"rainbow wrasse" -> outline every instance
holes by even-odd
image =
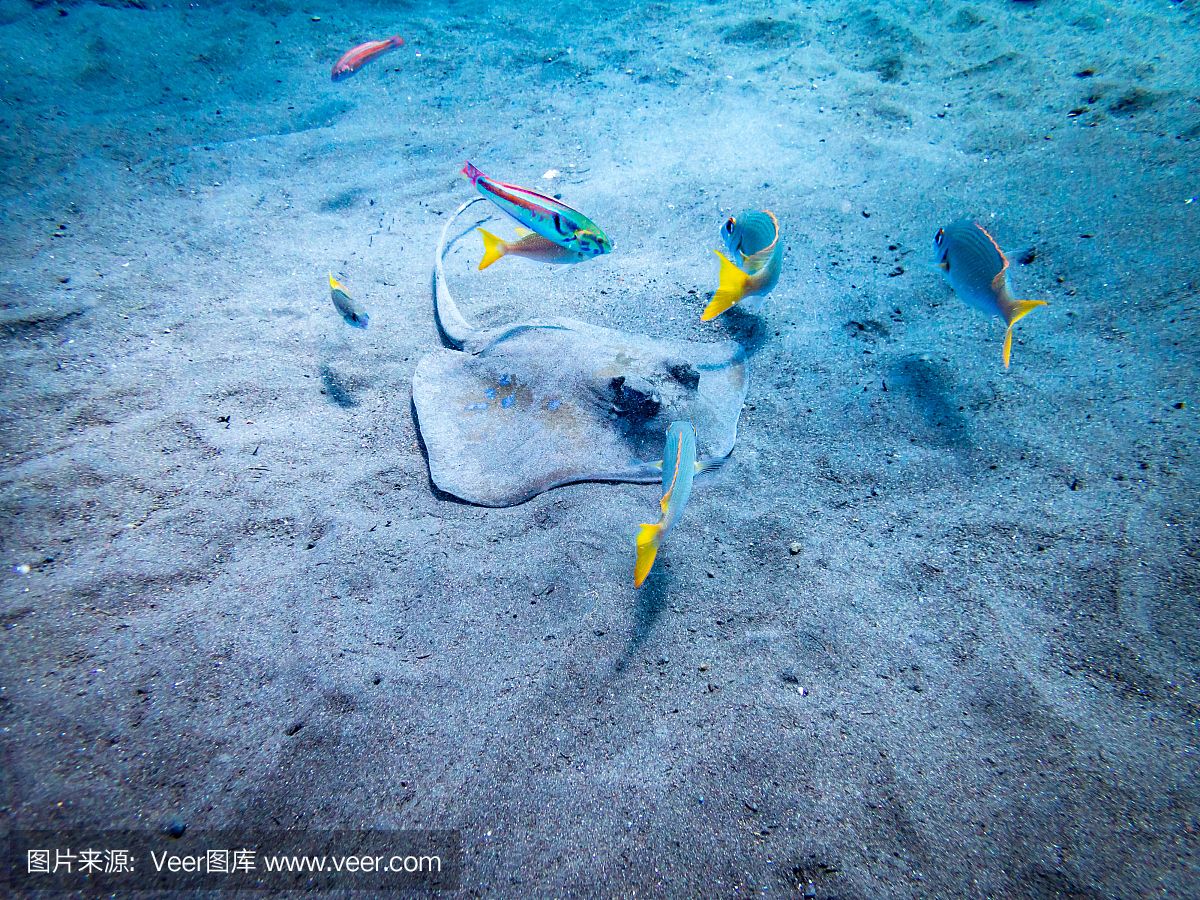
[[[356,46],[342,55],[333,66],[331,73],[331,80],[335,82],[348,78],[373,59],[392,49],[402,46],[405,40],[397,34],[385,39],[369,41]]]
[[[522,225],[544,238],[568,250],[590,257],[612,252],[612,243],[595,223],[578,211],[554,198],[530,189],[493,180],[468,161],[461,170],[481,195],[493,202]]]

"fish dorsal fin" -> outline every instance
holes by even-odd
[[[768,210],[763,210],[764,213],[771,218],[774,226],[774,238],[770,244],[758,253],[770,255],[774,251],[779,239],[779,224],[778,219],[772,211]]]
[[[522,226],[516,226],[515,231],[517,236],[520,238],[526,237],[535,233],[532,230]]]
[[[766,265],[776,250],[779,240],[779,225],[777,217],[769,209],[761,212],[770,218],[774,228],[773,240],[766,246],[752,254],[745,254],[739,250],[738,254],[741,258],[744,267],[747,271],[754,272]]]

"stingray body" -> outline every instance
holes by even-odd
[[[413,377],[413,401],[418,426],[428,454],[431,478],[438,489],[474,504],[499,507],[518,504],[552,487],[587,481],[650,483],[661,481],[662,436],[672,421],[684,419],[695,423],[700,461],[717,464],[732,453],[747,386],[747,367],[741,348],[734,342],[700,343],[655,339],[569,319],[543,318],[480,329],[467,322],[453,299],[446,280],[443,262],[454,221],[478,199],[462,204],[446,224],[437,248],[434,278],[434,313],[447,348],[422,358]]]

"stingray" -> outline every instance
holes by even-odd
[[[470,229],[447,241],[455,222],[479,197],[460,205],[444,226],[436,251],[433,292],[435,319],[446,347],[421,359],[413,376],[412,395],[417,425],[427,453],[431,479],[439,490],[476,505],[499,507],[516,505],[554,487],[589,481],[647,483],[660,481],[663,440],[671,421],[688,420],[696,427],[699,461],[713,466],[732,454],[747,386],[747,366],[744,352],[736,342],[701,343],[652,338],[564,318],[540,318],[481,329],[469,323],[450,294],[443,263],[446,251]]]

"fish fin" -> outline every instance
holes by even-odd
[[[1007,319],[1009,325],[1013,324],[1022,318],[1034,309],[1038,307],[1048,305],[1046,301],[1036,300],[1014,300],[1010,305],[1007,311],[1008,314]]]
[[[1008,323],[1003,350],[1003,360],[1005,369],[1009,369],[1013,329],[1013,325],[1035,308],[1047,305],[1046,301],[1034,300],[1014,300],[1005,312]]]
[[[394,47],[399,47],[404,45],[404,39],[399,35],[393,35],[388,39],[391,46]]]
[[[341,290],[345,292],[341,284],[334,278],[330,272],[328,275],[329,285],[332,290]]]
[[[507,244],[500,238],[482,228],[478,228],[484,242],[484,254],[479,264],[479,270],[483,270],[501,258],[507,252]]]
[[[480,177],[483,177],[483,173],[479,170],[468,160],[465,163],[461,171],[461,174],[465,175],[471,182],[474,185]]]
[[[714,251],[720,260],[719,285],[712,299],[701,315],[701,321],[709,321],[726,311],[744,297],[750,280],[749,276],[740,269],[719,251]]]
[[[652,466],[660,471],[663,469],[664,461],[660,460],[653,463]]]
[[[514,229],[518,237],[525,237],[536,233],[531,230],[522,226],[518,226]]]
[[[636,539],[635,587],[640,588],[648,576],[656,558],[659,542],[659,526],[655,524],[640,524]]]

